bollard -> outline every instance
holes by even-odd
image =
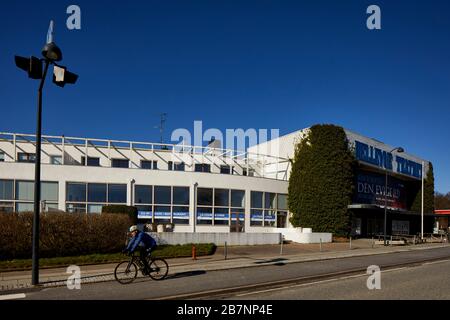
[[[375,242],[374,237],[372,237],[372,248],[374,248]]]
[[[224,253],[224,258],[226,261],[227,257],[227,243],[225,240]]]
[[[393,238],[391,234],[389,245],[390,247],[392,244],[392,240]]]
[[[196,260],[196,248],[194,244],[192,246],[192,260]]]
[[[281,238],[280,254],[281,256],[283,253],[283,247],[284,237]]]
[[[350,237],[349,247],[351,251],[352,249],[352,237]]]
[[[320,252],[322,252],[322,238],[320,238]]]

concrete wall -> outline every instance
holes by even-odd
[[[169,244],[173,245],[177,244],[200,243],[213,243],[217,245],[224,245],[226,240],[227,245],[252,245],[275,244],[281,243],[281,233],[199,233],[164,232],[160,233],[149,233],[155,238],[159,244]]]
[[[306,244],[311,243],[332,243],[332,233],[316,233],[312,232],[310,228],[288,228],[280,230],[285,240],[289,240],[298,243],[302,243]]]

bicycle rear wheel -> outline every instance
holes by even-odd
[[[150,259],[150,265],[149,263],[150,271],[149,276],[154,280],[162,280],[166,277],[168,273],[169,267],[167,263],[164,259],[160,258]]]
[[[138,269],[135,263],[133,262],[127,261],[123,261],[118,264],[115,269],[114,274],[115,278],[119,283],[124,284],[128,284],[134,281],[134,280],[137,276]]]

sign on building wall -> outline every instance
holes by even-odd
[[[393,220],[392,223],[392,234],[400,234],[409,235],[410,229],[410,222],[408,221]]]
[[[385,205],[385,193],[387,196],[387,207],[389,208],[402,209],[407,210],[406,197],[406,185],[401,181],[391,176],[388,177],[388,184],[385,192],[385,176],[380,174],[365,172],[360,172],[357,174],[356,191],[354,201],[355,204],[369,204],[378,205],[384,207]]]
[[[357,160],[371,164],[379,167],[385,169],[420,179],[421,179],[422,175],[422,164],[405,158],[399,155],[394,155],[388,151],[382,149],[359,141],[355,141],[355,155]]]

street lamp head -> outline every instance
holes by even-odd
[[[404,151],[405,150],[401,147],[398,147],[397,150],[398,153],[403,153]]]
[[[51,43],[47,43],[42,50],[42,55],[43,55],[45,59],[52,61],[50,62],[57,61],[61,61],[62,59],[62,53],[60,49],[54,42],[49,42]]]

